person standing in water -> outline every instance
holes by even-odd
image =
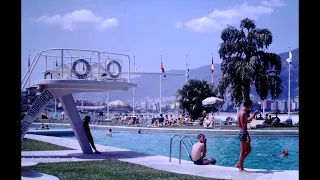
[[[109,129],[109,130],[106,135],[108,136],[112,136],[112,129]]]
[[[243,109],[240,111],[239,112],[237,116],[238,124],[240,131],[238,135],[240,142],[240,154],[239,159],[235,167],[239,169],[241,171],[245,171],[243,166],[245,158],[251,153],[251,143],[250,145],[251,140],[247,128],[247,123],[251,122],[252,120],[259,112],[258,113],[257,109],[251,117],[248,117],[248,113],[250,110],[252,105],[252,101],[251,100],[247,100],[243,105]]]
[[[90,144],[93,149],[94,149],[96,155],[97,154],[101,154],[102,153],[98,151],[95,146],[92,135],[90,129],[89,124],[91,117],[89,116],[85,116],[83,124],[84,129]]]

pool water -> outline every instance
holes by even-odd
[[[299,137],[293,136],[251,136],[252,153],[245,159],[244,166],[246,168],[276,170],[298,170],[299,164]],[[157,155],[161,155],[169,157],[170,138],[171,138],[173,134],[154,134],[150,133],[146,134],[138,134],[134,132],[115,132],[112,137],[106,136],[106,130],[91,130],[95,143],[120,148]],[[217,165],[224,166],[234,167],[239,158],[240,148],[239,140],[237,136],[220,136],[206,135],[207,141],[207,157],[212,157],[217,159]],[[172,157],[178,158],[179,154],[179,137],[174,137],[172,145]],[[280,155],[284,149],[289,149],[289,156],[283,158],[275,156],[262,156],[259,154]],[[184,149],[182,147],[182,158],[185,160],[190,160]],[[185,143],[190,153],[191,151],[191,146],[187,139],[185,139]],[[188,135],[192,140],[193,142],[197,142],[196,135]],[[65,136],[68,138],[76,139],[76,136]]]

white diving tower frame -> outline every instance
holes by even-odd
[[[21,141],[23,139],[30,126],[34,121],[37,115],[42,112],[47,105],[55,99],[59,98],[66,115],[70,121],[71,126],[84,154],[92,154],[93,152],[83,128],[83,122],[76,107],[75,101],[73,97],[72,93],[93,92],[128,91],[131,88],[137,87],[130,77],[131,72],[130,70],[131,64],[129,55],[116,53],[82,49],[52,48],[37,53],[31,61],[27,71],[23,77],[21,83]],[[39,68],[42,69],[43,78],[39,80]],[[122,72],[122,67],[128,68],[127,72]]]

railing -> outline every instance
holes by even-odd
[[[43,73],[46,75],[50,74],[52,77],[52,79],[80,79],[72,75],[72,66],[74,62],[79,59],[84,59],[89,63],[91,67],[91,71],[86,79],[95,80],[109,80],[102,78],[102,74],[105,74],[106,65],[109,60],[116,60],[123,68],[123,59],[128,61],[127,67],[128,69],[126,82],[130,82],[130,55],[108,52],[102,52],[93,50],[79,49],[57,48],[50,48],[37,53],[32,60],[30,66],[25,74],[22,79],[21,84],[21,90],[24,89],[34,70],[40,59],[44,58],[45,62],[45,70]],[[112,80],[115,81],[124,81],[124,78],[121,76],[125,73],[121,73],[120,77]],[[50,60],[55,60],[51,62]]]
[[[179,164],[181,164],[181,153],[182,155],[181,150],[181,146],[183,145],[190,159],[191,161],[192,159],[192,158],[189,151],[187,149],[183,141],[184,138],[187,138],[192,146],[193,144],[190,138],[191,137],[185,136],[181,138],[180,139],[179,154]]]
[[[192,160],[191,156],[183,141],[183,139],[187,137],[188,138],[191,145],[193,145],[193,144],[191,140],[188,136],[181,137],[179,134],[176,134],[172,136],[170,140],[170,149],[169,162],[171,162],[172,152],[172,141],[174,137],[178,136],[180,140],[179,153],[179,162],[181,165],[181,146],[183,146],[187,153],[190,159]]]

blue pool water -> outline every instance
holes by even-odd
[[[299,164],[299,148],[298,150],[299,137],[275,136],[251,136],[252,153],[246,158],[244,165],[245,168],[277,170],[298,170]],[[95,143],[115,147],[127,149],[135,151],[158,155],[169,156],[170,139],[173,134],[139,134],[132,132],[124,132],[114,133],[112,137],[106,136],[106,130],[91,130]],[[240,150],[238,136],[220,136],[206,135],[207,141],[207,157],[212,157],[217,159],[217,165],[233,167],[238,160]],[[179,154],[179,141],[177,137],[173,141],[173,146],[172,157],[178,158]],[[289,149],[289,156],[282,158],[273,156],[271,157],[260,156],[259,154],[263,154],[276,155],[281,154],[284,149]],[[182,149],[182,158],[185,160],[190,160],[187,155],[184,149]],[[193,142],[197,142],[196,135],[188,135],[192,140]],[[191,152],[191,146],[186,139],[185,144],[189,147],[187,147]],[[66,136],[66,138],[76,139],[75,136]]]

